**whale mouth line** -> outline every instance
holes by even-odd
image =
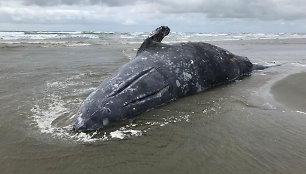
[[[137,99],[135,99],[123,105],[123,107],[126,107],[137,104],[138,103],[142,103],[148,100],[149,100],[160,97],[167,91],[168,91],[169,87],[169,85],[166,86],[159,90],[148,94],[149,95],[146,95]]]
[[[127,82],[123,83],[120,84],[118,89],[111,93],[107,98],[110,98],[120,93],[130,86],[132,84],[141,79],[145,76],[152,72],[154,68],[155,67],[150,67],[152,68],[149,68],[132,77],[127,80]]]

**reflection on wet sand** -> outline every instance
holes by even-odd
[[[274,98],[281,103],[297,111],[304,112],[306,112],[306,72],[301,72],[303,73],[299,73],[291,75],[277,82],[273,85],[271,89],[271,93],[272,93]]]

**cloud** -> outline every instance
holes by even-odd
[[[166,14],[193,13],[199,13],[205,15],[209,18],[253,18],[265,20],[277,20],[275,19],[288,20],[306,18],[306,6],[303,0],[255,0],[251,1],[239,0],[187,0],[189,1],[181,0],[54,0],[50,1],[42,0],[11,0],[11,2],[19,3],[20,5],[29,7],[32,6],[48,7],[61,6],[72,6],[76,8],[84,6],[97,6],[106,8],[107,7],[122,7],[125,13],[130,13],[130,10],[123,8],[127,6],[132,7],[142,7],[146,4],[146,11],[148,12],[160,11]],[[0,0],[0,2],[7,2],[7,0]]]
[[[207,0],[190,0],[186,1],[168,0],[160,0],[166,7],[162,12],[175,13],[201,13],[205,15],[210,18],[251,18],[265,20],[290,20],[295,19],[306,18],[306,7],[305,3],[301,0],[255,0],[251,1],[239,0],[213,0],[215,1]]]
[[[82,25],[93,24],[102,25],[106,23],[116,23],[123,26],[144,25],[154,25],[171,23],[176,24],[184,23],[194,25],[189,21],[203,25],[207,20],[214,21],[220,21],[224,20],[233,21],[237,20],[252,21],[284,21],[301,20],[306,19],[306,6],[303,0],[255,0],[251,1],[239,0],[183,0],[54,0],[50,1],[44,0],[0,0],[0,23],[45,24],[78,24]]]
[[[144,3],[140,3],[137,5],[129,5],[119,6],[102,4],[98,5],[69,5],[65,4],[57,5],[50,5],[46,7],[47,4],[39,5],[28,5],[24,6],[23,4],[5,5],[0,6],[0,22],[25,23],[38,23],[42,24],[67,23],[67,22],[74,23],[101,23],[109,21],[120,23],[124,25],[131,25],[137,22],[148,22],[149,20],[160,16],[159,12],[157,11],[152,12],[145,9],[153,8],[157,8],[152,4]],[[62,2],[60,3],[67,3],[68,1]]]
[[[32,6],[30,5],[45,6],[50,6],[69,5],[100,5],[117,6],[122,6],[127,5],[136,4],[140,1],[138,0],[49,0],[51,1],[43,0],[14,0],[12,1],[17,1],[22,3],[23,5]]]

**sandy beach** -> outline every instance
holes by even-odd
[[[286,106],[288,106],[295,110],[304,112],[306,115],[306,102],[305,98],[306,94],[306,74],[304,71],[303,73],[299,73],[291,75],[275,83],[271,89],[271,91],[275,99],[280,102]]]

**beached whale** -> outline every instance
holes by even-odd
[[[252,64],[247,57],[235,55],[224,49],[207,43],[197,42],[180,43],[172,45],[161,43],[162,39],[169,34],[170,30],[167,26],[163,26],[156,29],[142,44],[137,53],[135,58],[123,66],[100,84],[97,89],[90,94],[83,103],[75,115],[73,128],[77,131],[84,131],[100,129],[112,122],[121,120],[138,115],[144,112],[175,100],[181,97],[199,92],[204,91],[215,86],[231,82],[245,75],[249,75],[254,69],[264,69],[264,66],[256,65]]]

